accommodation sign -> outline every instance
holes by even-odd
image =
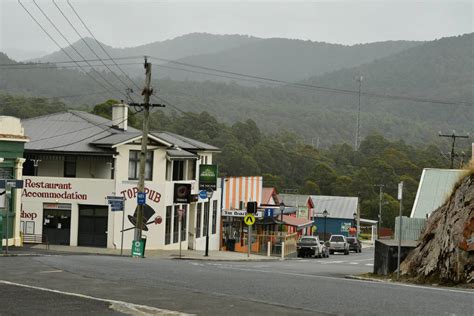
[[[34,181],[31,179],[26,179],[24,182],[24,188],[22,194],[23,197],[41,198],[59,199],[70,200],[87,200],[88,198],[87,194],[83,194],[75,191],[71,182],[65,183],[50,182],[40,181]]]

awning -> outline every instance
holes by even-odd
[[[283,215],[283,221],[286,225],[295,227],[299,230],[309,227],[313,225],[313,221],[309,219],[305,218],[298,218],[286,215]]]
[[[184,159],[198,159],[198,157],[197,155],[187,151],[180,149],[168,149],[167,151],[167,155],[168,159],[172,160],[175,159],[179,160]]]

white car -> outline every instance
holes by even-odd
[[[347,238],[343,235],[331,235],[330,239],[329,240],[329,250],[330,254],[332,254],[336,252],[342,252],[346,255],[350,254],[349,253],[349,244],[346,239]]]
[[[321,258],[328,257],[329,255],[326,248],[323,243],[321,243],[318,236],[302,236],[300,240],[297,243],[297,257],[317,257]]]

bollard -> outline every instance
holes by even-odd
[[[281,245],[281,259],[284,260],[285,244],[285,242],[282,242]]]
[[[271,255],[271,243],[269,240],[267,243],[267,256],[270,257]]]

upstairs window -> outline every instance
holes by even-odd
[[[184,175],[184,173],[185,161],[181,160],[174,160],[173,163],[173,181],[185,180]]]
[[[136,150],[130,150],[129,157],[129,169],[128,176],[129,180],[138,180],[139,176],[140,155],[140,151]],[[145,166],[145,180],[152,180],[153,164],[153,152],[151,151],[147,151],[146,161]]]
[[[76,160],[76,156],[65,156],[64,167],[64,177],[76,177],[76,165],[77,161]]]

